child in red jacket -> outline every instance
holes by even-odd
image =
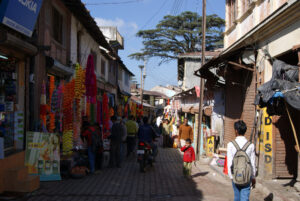
[[[184,152],[183,161],[183,172],[184,176],[188,177],[192,175],[191,174],[192,162],[195,161],[195,153],[193,147],[191,145],[191,139],[186,139],[186,143],[184,147],[181,148],[181,151]]]

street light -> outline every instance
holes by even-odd
[[[144,65],[139,65],[139,67],[141,70],[141,76],[140,91],[140,101],[142,105],[143,103],[143,73]]]

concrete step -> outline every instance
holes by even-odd
[[[29,175],[23,181],[19,181],[11,183],[6,186],[5,191],[10,192],[22,192],[26,193],[27,192],[32,192],[38,189],[40,185],[40,181],[39,176],[35,176]]]

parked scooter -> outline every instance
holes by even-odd
[[[141,172],[145,172],[146,170],[146,168],[149,164],[152,168],[153,164],[153,159],[154,161],[153,155],[153,151],[151,147],[148,143],[140,141],[138,144],[137,157]]]

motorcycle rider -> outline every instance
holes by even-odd
[[[140,126],[138,132],[138,137],[139,141],[141,141],[147,143],[151,146],[153,152],[153,156],[154,158],[157,154],[157,145],[155,145],[153,141],[156,136],[156,134],[153,128],[149,123],[148,121],[148,117],[144,116],[146,117],[143,117],[143,125]]]

